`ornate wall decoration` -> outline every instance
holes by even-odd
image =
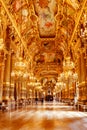
[[[39,2],[38,2],[40,7],[42,8],[46,8],[47,7],[49,2],[47,1],[49,0],[43,0],[45,1],[39,0]]]

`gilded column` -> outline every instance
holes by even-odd
[[[18,81],[18,91],[17,89],[18,93],[18,100],[20,100],[22,96],[22,92],[21,94],[22,89],[22,85],[21,81]]]
[[[14,101],[16,98],[14,97],[14,93],[16,93],[16,88],[15,88],[15,80],[14,79],[15,77],[12,77],[12,75],[11,75],[11,85],[10,85],[10,99]],[[11,54],[11,73],[13,69],[13,64],[14,64],[14,55],[13,54]],[[15,91],[15,92],[14,92]]]
[[[6,50],[7,48],[8,52],[6,55],[5,64],[4,72],[4,76],[3,89],[3,100],[8,101],[9,99],[9,94],[10,90],[9,92],[10,87],[11,73],[11,55],[9,54],[10,46],[10,38],[9,33],[10,35],[10,30],[9,26],[7,26],[5,31],[6,33],[4,34],[6,34],[4,42],[5,42]]]
[[[24,82],[26,81],[22,82],[21,93],[21,97],[22,99],[26,99],[26,82]]]
[[[35,88],[33,86],[32,93],[32,99],[35,99]]]
[[[87,43],[85,46],[85,87],[84,91],[86,99],[85,102],[86,100],[85,104],[87,105]]]
[[[37,89],[36,93],[37,91],[37,97],[39,100],[39,90]]]
[[[79,94],[77,95],[79,95],[78,100],[80,103],[81,99],[81,92],[82,94],[81,89],[81,84],[80,86],[81,82],[81,57],[80,52],[77,60],[77,67],[78,79],[78,90]]]
[[[81,99],[83,103],[86,99],[86,95],[85,90],[86,90],[85,81],[85,73],[86,69],[85,62],[85,55],[82,51],[81,56],[81,87],[82,93],[81,91],[82,94]]]
[[[66,100],[69,100],[70,96],[69,98],[70,94],[69,95],[70,92],[69,87],[70,83],[69,80],[69,76],[67,80],[65,92],[66,94],[65,93]]]
[[[18,85],[19,87],[18,82],[15,82],[15,86],[14,84],[15,89],[14,96],[15,100],[17,100],[18,102],[19,98],[19,90]]]
[[[32,99],[32,90],[30,88],[29,90],[28,93],[29,91],[29,95],[28,99]]]
[[[0,55],[0,62],[1,60],[0,67],[0,102],[2,102],[2,98],[3,90],[3,82],[4,70],[4,56]],[[3,58],[3,62],[2,60]]]
[[[14,81],[11,81],[10,90],[10,98],[11,100],[15,100],[14,97]]]
[[[6,57],[5,63],[4,76],[3,89],[3,100],[7,100],[8,102],[9,98],[9,93],[10,89],[9,91],[10,87],[10,75],[11,77],[10,72],[11,74],[10,70],[11,58],[11,57],[8,53]]]
[[[79,83],[81,83],[81,60],[80,56],[78,56],[77,63],[78,69],[77,67],[78,71],[77,69]],[[79,55],[80,55],[80,54],[79,53]]]
[[[86,69],[85,62],[85,55],[82,51],[81,56],[81,76],[80,74],[81,78],[81,82],[85,82],[85,73]]]
[[[75,82],[72,81],[70,84],[69,89],[69,98],[71,101],[74,100],[74,94],[75,94],[74,90],[75,86]]]

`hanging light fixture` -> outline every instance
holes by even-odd
[[[17,55],[16,53],[17,58],[14,64],[14,68],[12,72],[11,71],[11,76],[16,78],[20,78],[27,79],[29,76],[28,69],[27,68],[28,64],[26,60],[25,58],[24,60],[23,53],[23,47],[21,43],[19,43],[18,46]]]
[[[73,61],[72,61],[70,56],[68,56],[64,59],[63,64],[63,69],[66,70],[72,70],[75,66]]]
[[[28,78],[29,75],[27,71],[26,72],[27,68],[27,64],[26,61],[23,60],[22,56],[19,55],[14,65],[14,69],[11,73],[11,76],[14,77],[20,78],[20,77],[24,78]],[[21,52],[20,51],[20,53],[21,53]]]

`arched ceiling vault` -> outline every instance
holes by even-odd
[[[32,66],[31,66],[36,77],[43,78],[52,78],[57,79],[58,73],[59,75],[62,71],[62,64],[63,60],[67,53],[68,49],[72,48],[72,51],[79,46],[79,40],[75,36],[77,28],[84,10],[86,8],[87,0],[0,0],[1,16],[4,22],[3,21],[3,26],[5,25],[9,26],[9,34],[11,42],[11,47],[14,52],[15,56],[18,49],[20,41],[23,46],[24,52],[24,58],[25,58],[30,62],[32,62]]]

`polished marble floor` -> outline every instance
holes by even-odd
[[[0,130],[87,130],[87,114],[86,112],[82,112],[74,110],[72,106],[69,106],[62,103],[54,102],[45,102],[43,105],[40,103],[36,105],[37,104],[32,104],[22,108],[23,109],[19,109],[15,111],[13,111],[9,110],[8,112],[4,112],[0,111]]]

